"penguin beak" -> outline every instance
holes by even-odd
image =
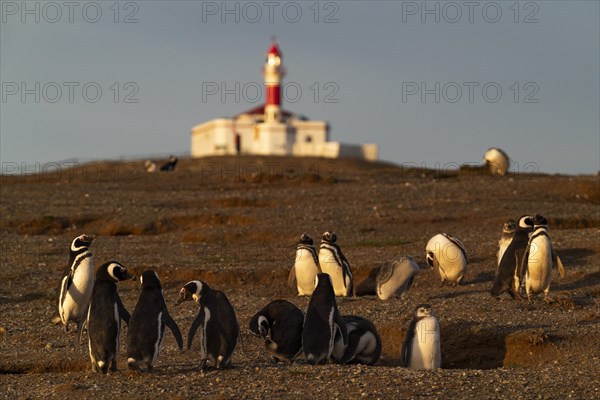
[[[81,240],[85,243],[89,245],[95,238],[95,236],[91,235],[87,235],[85,234],[81,236]]]
[[[186,301],[186,293],[185,289],[181,289],[180,294],[179,292],[179,297],[175,305],[177,306]]]

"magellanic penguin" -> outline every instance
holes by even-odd
[[[297,246],[295,263],[289,274],[288,280],[288,284],[293,291],[297,291],[299,296],[310,296],[314,289],[315,276],[320,272],[319,262],[315,248],[313,244],[313,240],[307,233],[302,234]]]
[[[503,229],[501,237],[498,243],[497,258],[497,262],[496,277],[498,273],[498,268],[500,264],[502,257],[513,237],[515,231],[516,225],[516,221],[510,219],[503,223]]]
[[[146,172],[151,173],[152,173],[156,172],[158,168],[156,162],[155,162],[152,160],[146,160],[144,164],[144,165]]]
[[[205,369],[209,359],[215,363],[216,368],[222,369],[230,366],[233,353],[239,337],[239,327],[234,309],[223,292],[212,289],[204,282],[197,280],[186,283],[181,289],[177,304],[190,300],[197,302],[200,308],[199,312],[192,324],[187,335],[187,346],[189,350],[196,332],[200,327],[201,357],[201,370]]]
[[[304,314],[302,310],[295,305],[285,300],[274,300],[268,304],[251,318],[249,324],[250,331],[264,340],[266,349],[272,354],[276,362],[282,360],[286,360],[292,362],[297,358],[302,351],[302,328],[304,320]]]
[[[351,363],[359,363],[369,365],[373,365],[379,360],[382,350],[382,346],[381,339],[374,324],[370,321],[362,317],[350,315],[346,315],[342,317],[346,325],[348,336],[348,344],[343,352],[342,336],[339,333],[336,337],[336,342],[334,348],[334,356],[340,364]]]
[[[413,282],[415,275],[419,273],[419,267],[415,260],[410,256],[405,256],[389,264],[382,267],[376,279],[376,292],[379,299],[386,300],[394,297],[398,297],[409,290]]]
[[[553,265],[557,265],[561,279],[565,274],[562,262],[556,253],[553,249],[547,226],[547,222],[546,218],[538,214],[533,218],[534,228],[528,243],[525,254],[522,261],[523,264],[522,269],[525,273],[525,287],[528,300],[531,301],[531,296],[544,292],[544,301],[549,302],[553,301],[548,296],[551,279],[551,272]]]
[[[443,233],[433,236],[426,245],[426,260],[428,265],[433,268],[440,281],[442,286],[447,281],[455,285],[459,285],[463,279],[466,272],[468,259],[465,247],[459,239],[447,233]]]
[[[483,160],[492,175],[497,175],[504,176],[508,171],[510,165],[510,161],[508,156],[502,149],[491,147],[493,148],[488,149],[484,155]]]
[[[353,278],[349,264],[346,258],[343,254],[337,242],[337,237],[334,232],[328,231],[323,233],[318,257],[321,271],[330,275],[333,285],[335,296],[342,296],[346,297],[353,295]]]
[[[401,366],[413,369],[424,369],[435,370],[441,366],[441,338],[439,325],[437,319],[432,312],[431,305],[427,304],[421,304],[415,308],[414,315],[407,328],[401,351]]]
[[[68,325],[70,321],[77,322],[78,342],[81,342],[82,325],[86,318],[90,299],[92,294],[94,283],[94,276],[93,255],[89,248],[94,238],[93,236],[83,234],[75,239],[71,242],[69,261],[62,277],[59,291],[58,310],[60,320],[62,323],[66,333],[68,330]]]
[[[160,168],[160,171],[167,172],[174,171],[178,160],[174,155],[171,155],[168,160],[167,163],[163,164]]]
[[[128,326],[127,343],[127,357],[128,368],[141,371],[141,367],[146,364],[148,371],[152,371],[154,365],[158,358],[165,330],[165,324],[171,330],[177,342],[179,349],[182,350],[183,344],[182,336],[176,323],[169,314],[163,294],[160,280],[155,271],[148,270],[143,272],[140,278],[142,289]]]
[[[338,310],[335,295],[331,278],[328,274],[323,273],[319,273],[316,278],[316,282],[315,289],[312,294],[307,308],[303,325],[302,339],[302,343],[305,359],[308,364],[323,364],[329,360],[338,361],[333,353],[335,343],[336,335],[340,334],[342,339],[339,343],[339,347],[336,354],[344,354],[346,346],[348,345],[348,336],[346,326]]]
[[[111,371],[117,371],[117,363],[116,359],[119,348],[120,324],[121,318],[128,324],[131,316],[123,305],[118,292],[118,282],[130,279],[135,281],[135,277],[130,274],[126,268],[116,261],[110,261],[101,265],[96,272],[96,277],[87,318],[89,342],[89,353],[93,371],[106,374],[109,367]]]
[[[521,280],[524,275],[522,272],[522,260],[529,241],[529,234],[533,229],[533,220],[531,216],[525,215],[520,217],[517,223],[513,237],[503,254],[498,269],[498,273],[495,278],[491,291],[491,296],[499,297],[502,293],[507,292],[513,297],[521,298],[520,292]]]

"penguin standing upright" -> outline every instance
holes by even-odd
[[[313,240],[307,233],[302,234],[297,246],[295,263],[290,271],[288,279],[288,284],[292,290],[297,291],[299,296],[310,296],[314,289],[314,283],[316,275],[320,272],[319,262],[315,248],[313,244]]]
[[[498,243],[497,257],[497,261],[496,276],[498,273],[498,268],[500,264],[503,255],[511,241],[515,232],[516,224],[515,220],[510,219],[503,223],[503,231]]]
[[[338,354],[337,351],[341,351],[344,347],[340,342],[343,338],[338,334],[336,338],[336,343],[334,347],[335,358],[342,364],[349,363],[360,363],[368,365],[373,365],[378,361],[381,355],[382,347],[381,339],[374,324],[365,318],[351,315],[346,315],[342,317],[346,325],[348,336],[348,345],[342,353]]]
[[[401,366],[414,369],[425,369],[434,370],[440,367],[441,363],[441,338],[439,326],[437,318],[433,315],[431,305],[427,304],[421,304],[416,307],[412,319],[409,324],[405,335],[401,351]]]
[[[338,361],[335,357],[336,354],[344,354],[346,346],[348,345],[348,336],[345,323],[338,310],[332,283],[330,276],[324,273],[319,273],[316,278],[316,286],[310,299],[306,312],[303,326],[302,339],[302,344],[306,362],[310,364],[322,364],[331,359]],[[336,342],[336,335],[341,335],[342,340],[338,342],[338,349],[334,355],[333,353]]]
[[[183,346],[182,336],[176,323],[169,314],[163,294],[160,280],[155,271],[149,270],[143,272],[140,278],[142,289],[128,326],[127,343],[127,357],[128,368],[140,371],[143,364],[147,366],[148,371],[152,371],[154,364],[158,359],[166,325],[172,332],[177,342],[179,349],[182,350]]]
[[[239,335],[239,327],[234,309],[226,296],[223,292],[211,289],[205,282],[195,280],[187,283],[181,288],[177,305],[189,300],[194,300],[200,307],[199,313],[193,322],[187,335],[187,346],[189,350],[196,332],[200,327],[201,357],[201,370],[205,369],[209,359],[215,363],[216,368],[220,369],[230,367],[232,357]]]
[[[441,285],[444,285],[447,280],[454,285],[459,285],[464,277],[466,272],[468,259],[465,247],[459,239],[447,233],[441,233],[431,238],[426,246],[426,260],[428,265],[433,268],[436,274],[441,281]]]
[[[522,261],[523,265],[522,270],[525,274],[525,287],[528,300],[531,301],[531,296],[544,292],[544,301],[549,302],[553,301],[548,296],[551,279],[551,272],[553,265],[557,265],[561,278],[564,277],[564,268],[561,260],[553,249],[547,226],[547,219],[543,216],[539,214],[533,218],[534,228],[530,238]]]
[[[94,284],[94,276],[93,255],[89,248],[94,238],[93,236],[83,234],[74,239],[71,243],[69,261],[61,279],[58,304],[58,310],[60,321],[63,325],[66,333],[68,330],[68,324],[72,321],[77,323],[78,341],[80,344],[81,340],[82,326],[87,314],[90,299]]]
[[[521,298],[520,292],[521,280],[524,275],[521,271],[521,265],[523,257],[529,241],[529,234],[533,229],[533,220],[531,216],[525,215],[520,217],[517,223],[513,237],[503,254],[498,268],[498,272],[495,278],[491,291],[491,295],[497,297],[507,291],[513,298],[517,297]]]
[[[118,282],[129,279],[135,280],[134,276],[129,273],[126,268],[116,261],[110,261],[101,265],[96,272],[96,277],[87,318],[89,342],[89,353],[93,371],[106,374],[110,366],[110,371],[117,371],[116,357],[119,349],[120,321],[122,319],[129,324],[130,315],[123,305],[118,293]]]
[[[173,155],[171,155],[166,163],[164,164],[160,167],[160,171],[167,172],[174,171],[177,163],[178,161],[177,157]]]
[[[266,349],[272,354],[276,362],[280,360],[286,360],[293,362],[302,351],[302,328],[304,320],[304,313],[295,305],[285,300],[274,300],[268,304],[251,318],[249,325],[250,331],[264,340]]]
[[[322,272],[330,275],[333,285],[335,295],[347,297],[353,294],[353,278],[349,264],[346,258],[343,254],[337,242],[337,237],[334,232],[328,231],[323,233],[318,258]]]

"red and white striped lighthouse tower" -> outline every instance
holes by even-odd
[[[280,121],[281,109],[281,98],[280,83],[285,73],[282,64],[282,58],[278,46],[274,40],[267,54],[264,70],[266,96],[265,107],[265,122],[276,122]]]

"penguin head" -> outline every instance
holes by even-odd
[[[313,245],[314,244],[313,240],[311,236],[305,233],[303,233],[300,238],[299,244],[309,245]]]
[[[327,231],[322,234],[322,241],[325,242],[330,243],[334,243],[337,241],[337,237],[335,233],[332,231]]]
[[[426,254],[426,259],[427,265],[431,268],[433,268],[434,264],[434,258],[435,256],[433,252],[431,251],[427,251]]]
[[[420,304],[415,308],[414,315],[415,318],[422,318],[432,316],[432,308],[430,304]]]
[[[156,272],[152,270],[146,270],[148,271],[144,271],[140,277],[140,282],[142,286],[142,288],[156,288],[161,289],[161,283],[159,278]]]
[[[267,318],[263,315],[260,315],[258,319],[258,328],[260,337],[264,339],[269,339],[269,322]]]
[[[332,280],[329,274],[325,273],[318,273],[315,277],[315,290],[316,290],[320,288],[323,290],[330,290],[333,294],[333,285]]]
[[[90,235],[84,234],[75,238],[72,242],[70,250],[73,252],[80,252],[80,251],[88,249],[94,239],[94,236]]]
[[[512,219],[508,219],[510,220],[505,221],[503,225],[503,233],[508,233],[506,234],[513,233],[514,233],[516,226],[516,222]]]
[[[131,280],[135,280],[136,278],[128,272],[127,268],[123,266],[123,265],[116,261],[110,261],[101,265],[96,272],[96,280],[105,280],[122,281],[130,279]]]
[[[169,162],[172,163],[176,163],[178,160],[176,156],[172,155],[169,158]]]
[[[206,291],[210,289],[207,284],[198,280],[194,280],[187,283],[181,288],[179,293],[179,297],[176,303],[178,305],[186,301],[195,301],[199,303],[201,297]]]
[[[533,223],[535,227],[542,226],[547,226],[547,220],[543,215],[539,214],[538,214],[533,217]]]
[[[518,223],[518,227],[521,229],[530,229],[534,227],[533,219],[530,215],[525,215],[520,217]]]

